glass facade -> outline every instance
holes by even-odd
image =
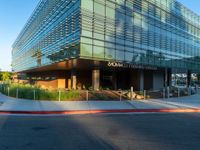
[[[23,30],[17,39],[13,46],[13,61],[12,63],[14,71],[20,71],[43,66],[68,59],[79,58],[107,61],[119,61],[133,64],[146,65],[167,68],[187,69],[192,71],[196,71],[200,72],[200,17],[185,7],[175,0],[42,0],[36,9]]]
[[[39,67],[51,64],[57,62],[72,58],[76,58],[79,54],[80,36],[80,0],[41,0],[37,7],[30,18],[13,45],[12,56],[12,67],[14,71],[21,71]]]
[[[174,68],[179,68],[195,70],[200,70],[200,56],[200,17],[195,14],[176,1],[172,0],[82,0],[81,3],[82,25],[80,57],[87,58],[120,61],[134,64],[153,65],[151,66]]]

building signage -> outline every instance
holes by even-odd
[[[143,65],[131,64],[119,62],[108,62],[107,65],[108,67],[121,68],[126,68],[141,69],[156,70],[157,70],[157,67],[147,66]]]

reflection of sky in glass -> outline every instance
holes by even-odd
[[[81,50],[81,54],[92,57],[105,60],[104,55],[105,54],[106,59],[116,59],[122,61],[136,62],[143,63],[144,61],[151,62],[153,66],[159,64],[160,59],[175,61],[191,57],[194,57],[194,53],[191,47],[193,43],[194,39],[188,40],[177,32],[182,27],[183,31],[193,32],[191,26],[186,23],[184,18],[183,7],[180,7],[179,3],[171,4],[172,0],[149,0],[151,3],[147,1],[126,1],[127,3],[123,0],[116,0],[116,5],[110,1],[104,1],[104,2],[88,0],[88,1],[83,0],[82,3],[83,8],[87,13],[83,11],[82,14],[87,14],[82,16],[82,35],[81,42],[84,44],[80,47],[84,50]],[[176,15],[169,13],[174,11],[179,14],[179,20],[175,17]],[[152,3],[156,3],[160,7],[155,7]],[[167,66],[170,62],[166,61]],[[186,47],[183,43],[187,44]],[[167,13],[166,8],[169,12]],[[183,32],[180,33],[185,35]],[[161,6],[163,9],[160,9]]]

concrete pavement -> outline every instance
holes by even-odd
[[[72,112],[73,111],[80,111],[76,113],[79,114],[80,112],[85,113],[91,113],[114,112],[167,112],[172,109],[172,112],[179,110],[188,110],[185,112],[200,112],[200,92],[195,95],[180,98],[160,99],[142,100],[138,101],[134,100],[135,101],[60,101],[62,102],[56,101],[39,101],[29,100],[17,99],[5,96],[6,95],[0,94],[0,111],[3,112],[15,111],[16,112],[20,111],[25,113],[30,112],[51,112],[51,114],[56,111],[61,112],[65,114],[64,112],[68,111]]]

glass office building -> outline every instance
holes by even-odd
[[[177,1],[173,0],[41,0],[37,7],[13,45],[12,58],[13,56],[12,67],[15,72],[26,73],[28,77],[46,81],[60,79],[65,83],[62,87],[75,88],[78,86],[92,86],[97,89],[101,86],[116,89],[120,88],[124,89],[133,86],[137,89],[157,89],[170,85],[170,76],[173,71],[180,72],[187,72],[188,76],[188,83],[190,74],[194,72],[200,72],[200,16],[188,9]]]

